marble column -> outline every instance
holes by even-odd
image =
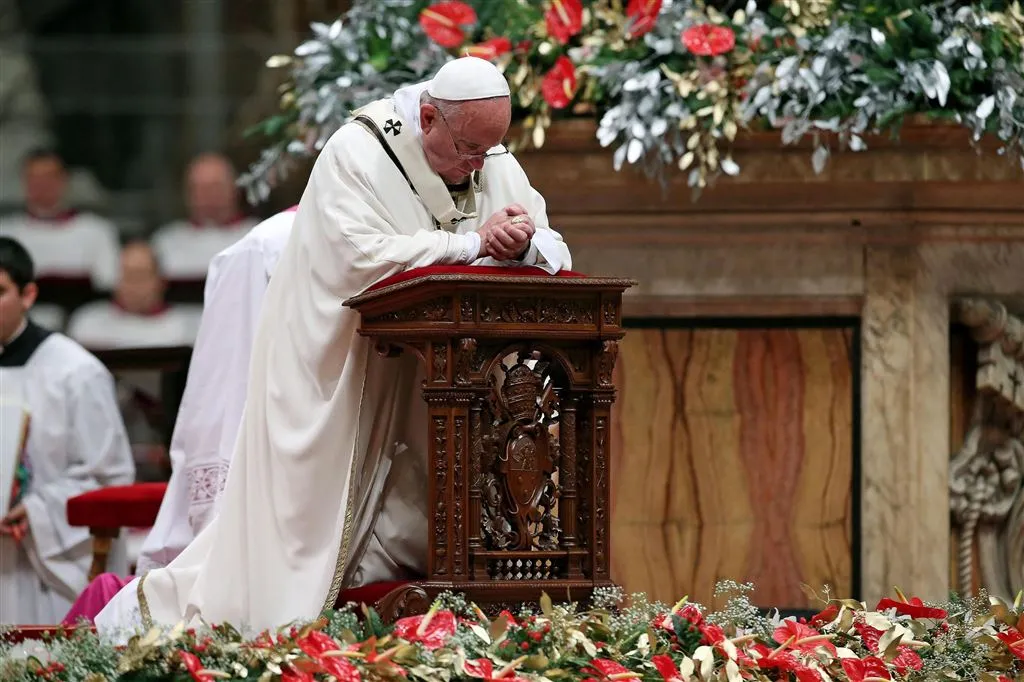
[[[950,583],[948,568],[949,538],[948,486],[949,431],[948,302],[943,288],[917,246],[870,247],[865,250],[865,294],[862,331],[862,489],[861,512],[862,597],[871,604],[898,586],[925,599],[940,600],[947,596]]]

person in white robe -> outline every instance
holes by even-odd
[[[22,473],[17,499],[11,499],[5,489],[4,508],[0,509],[0,624],[47,625],[57,623],[86,584],[91,558],[91,543],[88,529],[69,526],[65,515],[68,498],[103,486],[127,484],[134,480],[134,469],[125,428],[117,407],[111,374],[97,359],[68,337],[47,331],[25,317],[37,294],[31,257],[22,244],[5,236],[0,239],[0,399],[6,410],[15,407],[24,415],[23,431],[28,437],[0,451],[0,465],[5,473],[17,467]],[[125,565],[123,546],[116,542],[110,557],[113,566]],[[5,418],[5,429],[13,423]]]
[[[90,350],[130,348],[192,346],[197,334],[201,311],[201,306],[168,304],[165,299],[166,283],[161,266],[152,247],[145,241],[137,240],[126,243],[120,254],[120,274],[112,299],[95,301],[78,308],[71,316],[65,333]]]
[[[154,624],[229,622],[249,632],[312,618],[332,606],[343,588],[424,574],[427,542],[425,405],[416,393],[422,373],[414,358],[382,359],[358,332],[359,316],[342,302],[387,277],[411,268],[442,264],[533,265],[553,274],[572,265],[567,246],[548,223],[544,199],[532,188],[516,158],[501,145],[511,118],[508,82],[493,64],[471,56],[450,61],[429,81],[399,89],[393,97],[370,104],[332,136],[320,154],[299,205],[291,237],[268,286],[253,348],[246,404],[225,488],[214,519],[168,567],[151,571],[122,589],[95,620],[101,633],[118,638]]]
[[[143,543],[136,572],[140,575],[170,563],[211,520],[215,505],[224,487],[244,406],[249,374],[250,354],[266,287],[292,229],[296,210],[289,209],[263,221],[236,243],[215,256],[210,265],[205,285],[203,313],[171,442],[172,474],[154,526]]]
[[[252,229],[258,221],[244,214],[239,208],[239,191],[236,185],[236,174],[230,162],[220,154],[204,154],[195,158],[190,164],[186,173],[186,203],[189,217],[162,226],[154,233],[151,240],[168,279],[179,282],[200,281],[204,278],[211,260],[215,255],[240,239]]]
[[[0,218],[0,235],[11,237],[23,244],[33,258],[37,279],[80,280],[91,285],[96,291],[110,291],[115,285],[118,274],[119,232],[115,225],[107,219],[93,213],[72,210],[66,204],[68,174],[63,161],[57,153],[49,150],[38,150],[29,154],[23,163],[22,174],[25,196],[25,210]],[[47,313],[45,320],[53,320],[53,313]]]

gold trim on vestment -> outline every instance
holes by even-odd
[[[144,582],[148,574],[148,570],[147,573],[140,577],[136,588],[139,607],[143,625],[147,630],[151,629],[154,625],[148,601],[144,592]]]

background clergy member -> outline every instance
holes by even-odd
[[[143,542],[136,572],[139,576],[170,563],[211,520],[227,474],[244,405],[252,344],[267,284],[291,232],[295,214],[295,206],[260,223],[243,238],[213,258],[206,279],[202,317],[171,442],[170,455],[173,471],[155,523]],[[85,618],[91,622],[116,592],[131,579],[111,572],[98,576],[77,600],[63,621],[70,626]]]
[[[70,497],[104,486],[132,483],[135,473],[126,432],[116,402],[112,376],[97,359],[72,340],[60,334],[48,332],[25,317],[37,296],[32,258],[18,241],[0,236],[0,403],[21,406],[28,420],[25,447],[0,451],[0,467],[10,471],[20,458],[24,473],[19,498],[0,516],[0,624],[50,624],[57,623],[86,584],[92,549],[87,529],[68,526],[65,506]],[[118,545],[110,558],[124,567],[123,546]]]
[[[122,590],[95,620],[101,632],[124,635],[123,627],[185,621],[230,622],[255,631],[310,617],[332,605],[343,587],[423,573],[426,559],[425,408],[416,391],[419,369],[414,358],[381,359],[358,333],[359,315],[341,303],[382,279],[407,269],[436,264],[537,265],[552,274],[571,265],[568,248],[548,224],[544,203],[513,156],[500,146],[511,120],[509,89],[503,75],[490,62],[468,57],[451,61],[430,81],[400,89],[393,97],[369,105],[331,138],[317,160],[299,206],[293,231],[268,287],[254,343],[245,408],[227,481],[215,518],[168,567],[152,571]]]
[[[169,305],[165,301],[166,283],[160,264],[152,247],[146,241],[134,240],[125,244],[120,253],[120,274],[112,299],[93,302],[78,308],[69,319],[66,334],[91,350],[152,347],[192,346],[195,340],[201,311],[199,306]]]

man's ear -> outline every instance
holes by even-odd
[[[438,115],[437,109],[432,105],[428,103],[424,103],[420,105],[419,113],[420,119],[420,127],[423,133],[429,132],[433,127]]]
[[[23,306],[26,311],[34,305],[38,296],[38,288],[35,282],[30,282],[23,287],[20,294]]]

